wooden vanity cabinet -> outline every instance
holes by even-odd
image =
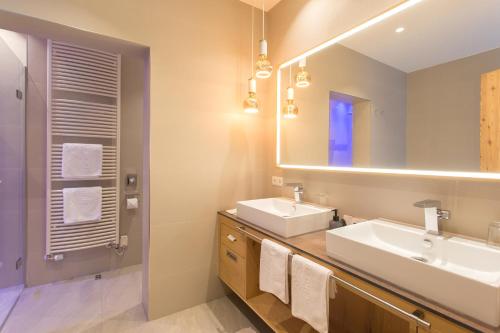
[[[336,297],[330,301],[330,327],[329,332],[340,333],[414,333],[418,332],[445,333],[458,333],[473,332],[432,312],[420,308],[416,305],[396,295],[352,275],[347,272],[321,262],[305,253],[298,253],[323,265],[332,270],[334,274],[358,288],[409,313],[413,313],[431,324],[431,329],[417,327],[414,321],[375,302],[357,291],[338,284]],[[271,294],[261,292],[258,287],[258,280],[260,256],[260,243],[238,228],[242,227],[258,238],[273,238],[225,216],[219,214],[218,228],[219,232],[219,278],[232,290],[262,319],[276,332],[316,332],[313,328],[303,321],[292,316],[290,306],[284,304]]]

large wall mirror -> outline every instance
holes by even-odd
[[[414,0],[405,2],[318,47],[283,64],[278,72],[278,138],[277,157],[279,166],[292,168],[372,171],[383,172],[429,174],[500,179],[500,0]]]

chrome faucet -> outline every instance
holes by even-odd
[[[425,216],[425,229],[428,234],[439,235],[440,233],[439,227],[438,220],[449,220],[450,216],[450,210],[443,210],[439,208],[441,206],[441,202],[437,200],[424,200],[414,203],[414,206],[420,208],[424,208]]]
[[[284,185],[291,187],[293,187],[294,191],[294,197],[295,203],[300,203],[303,201],[303,197],[304,189],[302,184],[300,183],[287,183]]]

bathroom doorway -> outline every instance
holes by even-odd
[[[26,35],[0,29],[0,185],[0,328],[14,306],[24,286],[25,210],[25,98],[26,74]]]

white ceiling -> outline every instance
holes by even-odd
[[[469,56],[500,47],[500,0],[425,0],[413,7],[359,33],[342,42],[341,44],[405,72],[410,72]],[[406,28],[403,33],[396,33],[395,29],[401,26]]]
[[[262,8],[262,5],[263,1],[261,0],[239,0],[241,1],[257,8]],[[268,11],[273,7],[279,2],[282,0],[264,0],[264,6],[266,11]]]

